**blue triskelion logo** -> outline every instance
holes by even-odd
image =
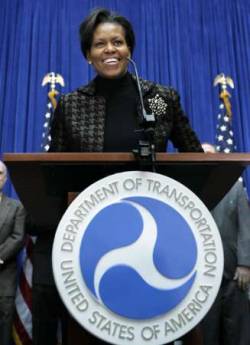
[[[71,314],[82,326],[96,336],[112,344],[163,344],[173,341],[189,331],[203,318],[213,303],[220,285],[223,268],[223,252],[219,233],[212,217],[206,207],[192,191],[173,179],[155,173],[134,171],[115,174],[98,181],[81,193],[67,209],[57,229],[53,249],[53,268],[56,284],[63,301]]]

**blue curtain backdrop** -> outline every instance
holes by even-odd
[[[60,91],[66,93],[87,82],[93,77],[93,73],[81,55],[78,37],[79,24],[92,8],[101,6],[115,10],[128,17],[133,24],[137,38],[137,43],[134,58],[138,65],[139,74],[144,78],[175,87],[180,93],[183,106],[201,141],[215,142],[215,136],[218,108],[218,89],[212,88],[213,80],[216,75],[223,72],[234,80],[235,88],[232,92],[233,126],[238,152],[250,152],[250,116],[248,115],[250,107],[250,0],[244,0],[101,0],[0,0],[0,155],[4,152],[29,152],[40,151],[42,129],[47,101],[48,88],[40,86],[44,75],[51,71],[59,73],[63,76],[66,84]]]

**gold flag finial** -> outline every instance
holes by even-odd
[[[46,74],[43,79],[42,82],[42,86],[44,86],[47,84],[51,85],[50,86],[50,90],[48,94],[48,96],[54,109],[56,108],[57,102],[56,97],[59,93],[56,89],[56,84],[60,84],[63,88],[64,84],[65,86],[63,77],[59,74],[53,73],[55,72],[51,72],[47,74]]]
[[[226,109],[226,113],[231,120],[232,115],[231,104],[230,100],[231,96],[227,89],[227,86],[230,86],[233,90],[234,86],[234,83],[231,77],[227,76],[226,77],[224,73],[221,73],[215,77],[213,85],[214,87],[218,85],[219,85],[221,90],[219,96],[220,98],[223,102]]]

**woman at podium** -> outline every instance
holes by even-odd
[[[84,57],[93,67],[96,72],[96,76],[88,85],[82,86],[71,93],[61,96],[54,114],[51,129],[51,139],[50,152],[122,152],[131,151],[145,146],[149,148],[148,154],[152,154],[152,150],[166,152],[167,141],[171,140],[176,149],[182,152],[203,152],[201,145],[181,107],[179,95],[173,88],[164,86],[138,78],[137,73],[133,75],[128,72],[128,66],[130,62],[136,69],[132,56],[135,44],[135,36],[131,23],[124,17],[105,9],[96,9],[83,22],[80,27],[81,49]],[[48,338],[55,339],[55,333],[49,323],[44,320],[52,320],[50,315],[39,315],[39,310],[47,310],[48,314],[53,308],[49,305],[47,309],[34,306],[37,313],[34,317],[37,321],[34,325],[34,345],[56,345]],[[39,281],[40,288],[36,296],[36,303],[44,304],[45,300],[51,301],[56,299],[43,295],[55,296],[56,287],[51,284],[50,288],[42,289]],[[51,251],[54,232],[46,238],[38,237],[36,246],[38,249],[40,243],[47,250],[41,251],[47,258],[51,258]],[[89,343],[94,344],[102,342],[92,337]],[[33,268],[39,271],[39,260],[36,260],[37,266]],[[52,272],[51,263],[47,267],[48,271]],[[40,316],[43,320],[39,323]]]
[[[91,13],[80,26],[81,49],[84,56],[96,71],[96,77],[87,85],[80,87],[72,93],[62,96],[55,111],[51,133],[52,138],[50,151],[57,152],[115,152],[131,151],[138,147],[139,141],[153,140],[156,151],[165,151],[168,139],[172,141],[173,145],[181,152],[203,152],[200,143],[181,107],[178,93],[174,89],[141,79],[137,82],[137,77],[128,73],[128,68],[135,45],[135,38],[132,26],[126,18],[104,9],[98,9]]]

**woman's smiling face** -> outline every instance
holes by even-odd
[[[118,78],[125,74],[127,70],[128,62],[127,58],[131,56],[130,49],[127,44],[125,37],[125,33],[123,27],[120,25],[115,23],[105,22],[107,23],[102,23],[97,26],[94,33],[92,43],[90,50],[87,55],[88,60],[92,63],[97,73],[98,74],[103,77],[112,79],[114,78]]]

